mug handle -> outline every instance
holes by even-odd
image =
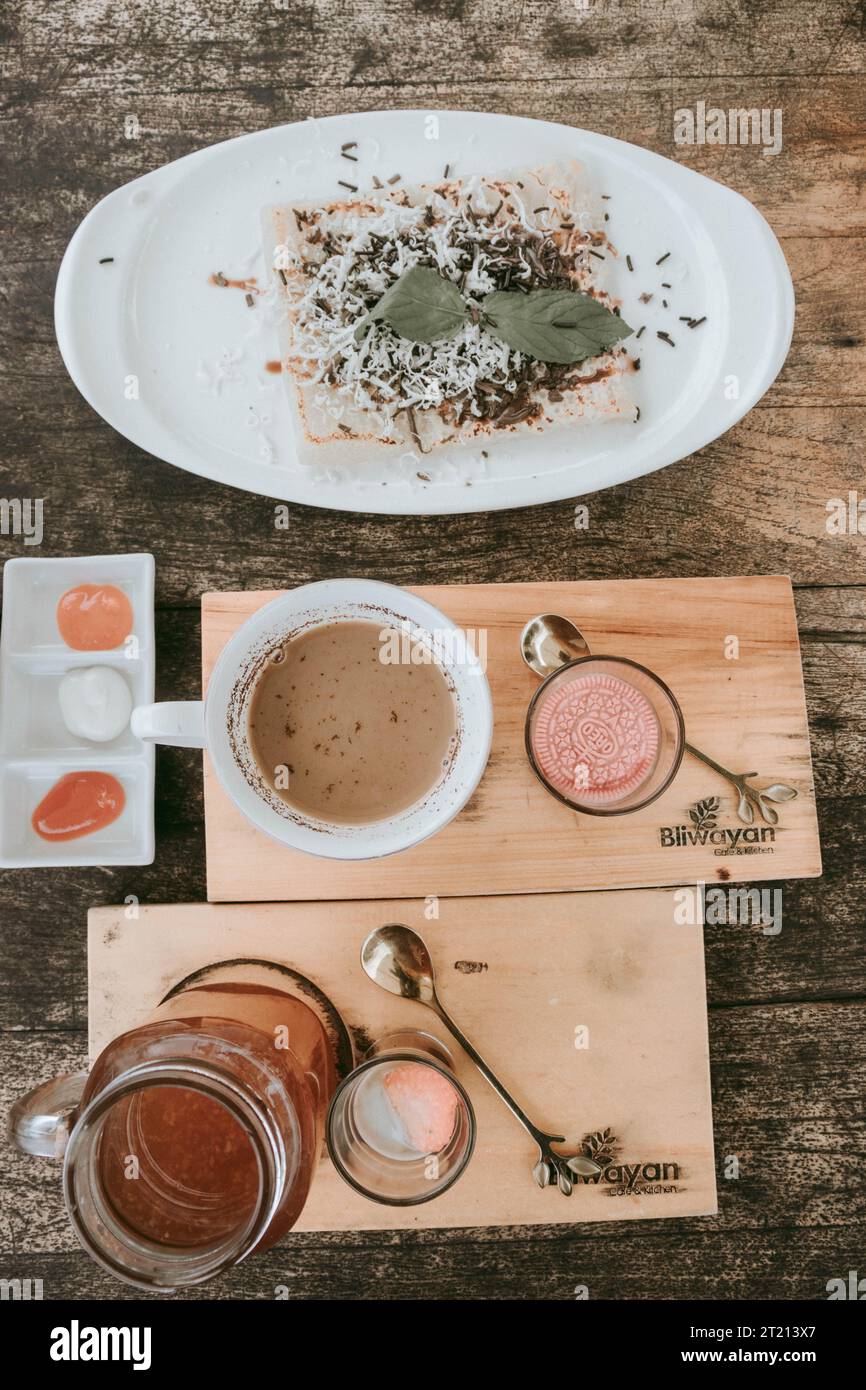
[[[89,1073],[83,1071],[61,1075],[37,1087],[18,1099],[11,1108],[7,1122],[8,1137],[16,1149],[27,1155],[59,1159],[63,1157],[84,1091]]]
[[[200,701],[179,701],[136,706],[131,714],[131,727],[133,735],[146,742],[193,748],[204,748],[206,744],[204,717],[204,703]]]

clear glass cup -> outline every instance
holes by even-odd
[[[370,1200],[393,1206],[412,1206],[434,1199],[454,1184],[466,1168],[475,1146],[476,1126],[471,1100],[453,1072],[453,1058],[448,1048],[438,1039],[420,1030],[403,1030],[383,1036],[369,1051],[363,1062],[338,1086],[328,1113],[326,1132],[328,1150],[336,1169],[348,1184]]]
[[[314,988],[287,968],[265,962],[237,961],[204,969],[172,989],[142,1024],[110,1041],[89,1072],[50,1081],[16,1102],[9,1119],[10,1138],[21,1151],[63,1159],[63,1189],[70,1220],[81,1244],[97,1262],[125,1282],[150,1291],[170,1291],[201,1283],[279,1239],[296,1221],[304,1205],[322,1145],[326,1112],[337,1082],[337,1053],[344,1066],[343,1026],[326,1030],[327,1007],[316,1009]]]
[[[594,816],[615,816],[639,810],[659,798],[675,778],[685,750],[685,726],[679,704],[669,687],[649,669],[626,658],[590,655],[567,662],[544,679],[530,700],[525,723],[525,745],[529,762],[538,779],[552,795],[575,811]]]

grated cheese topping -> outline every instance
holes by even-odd
[[[561,232],[549,209],[532,217],[511,184],[506,197],[476,178],[448,188],[448,196],[432,190],[424,206],[410,206],[398,200],[327,207],[305,216],[303,255],[281,249],[277,265],[294,272],[292,366],[307,380],[318,382],[370,416],[381,436],[391,437],[396,416],[407,409],[428,411],[459,403],[463,418],[489,416],[490,399],[508,402],[534,373],[542,380],[548,371],[470,320],[451,338],[424,345],[403,338],[383,322],[374,322],[356,342],[357,324],[405,271],[418,264],[431,266],[458,285],[469,305],[478,304],[489,291],[505,287],[531,289],[539,282],[538,264],[532,254],[556,232],[563,261],[578,270],[585,265],[592,232],[571,209],[565,208],[569,229]],[[319,404],[327,406],[328,391],[323,390]],[[507,221],[501,218],[507,200]]]

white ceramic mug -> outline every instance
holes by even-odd
[[[401,851],[436,833],[457,815],[476,789],[488,761],[493,729],[492,701],[485,673],[466,637],[452,621],[426,601],[393,585],[361,579],[339,579],[305,585],[278,597],[250,617],[226,643],[213,669],[204,701],[162,703],[137,707],[132,713],[132,732],[145,741],[188,747],[206,747],[218,779],[231,800],[253,825],[287,846],[326,858],[346,860],[375,858]],[[337,824],[316,819],[290,806],[267,784],[255,760],[248,739],[248,712],[257,677],[271,650],[311,629],[345,621],[379,622],[383,629],[409,633],[433,652],[455,699],[457,719],[456,749],[442,778],[420,801],[391,818],[360,825]]]

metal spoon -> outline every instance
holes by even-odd
[[[432,960],[424,940],[406,924],[389,924],[374,930],[365,940],[361,949],[361,965],[372,981],[392,994],[417,1001],[432,1009],[470,1057],[488,1082],[538,1145],[539,1158],[533,1169],[533,1176],[540,1187],[556,1184],[563,1195],[570,1195],[573,1189],[573,1175],[594,1177],[602,1172],[601,1166],[583,1155],[566,1156],[555,1152],[550,1145],[565,1142],[564,1136],[550,1134],[540,1129],[530,1120],[446,1011],[437,994]]]
[[[520,649],[524,663],[536,674],[544,679],[567,662],[591,655],[588,643],[576,625],[560,615],[542,614],[530,620],[521,632]],[[749,785],[747,779],[757,776],[757,772],[735,773],[724,767],[686,740],[684,747],[692,755],[730,782],[739,791],[738,817],[747,824],[753,823],[755,807],[767,824],[776,825],[779,819],[778,812],[768,803],[790,801],[798,795],[797,790],[784,784],[775,784],[761,791]]]

